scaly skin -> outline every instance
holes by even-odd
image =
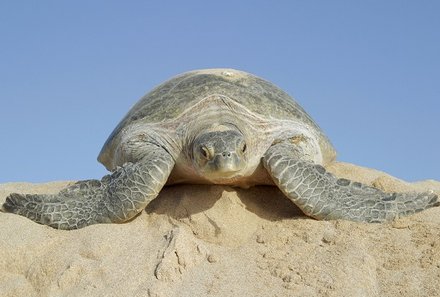
[[[129,220],[145,208],[148,203],[157,196],[165,183],[174,165],[172,157],[164,150],[158,147],[153,147],[140,162],[135,163],[127,163],[115,170],[112,174],[104,176],[101,180],[88,180],[78,182],[55,195],[31,195],[11,194],[7,197],[3,207],[5,211],[22,215],[38,223],[61,229],[78,229],[92,224],[103,223],[119,223]]]
[[[291,200],[307,215],[320,220],[340,219],[376,223],[390,221],[402,216],[410,215],[428,208],[440,205],[438,196],[432,193],[386,193],[372,187],[345,179],[339,179],[329,173],[321,166],[306,160],[302,160],[300,156],[296,156],[294,148],[291,144],[284,142],[273,145],[267,152],[263,158],[263,163],[274,181],[287,197]]]

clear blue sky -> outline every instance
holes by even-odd
[[[132,105],[154,86],[179,73],[198,68],[231,67],[247,71],[272,81],[297,99],[329,136],[338,150],[340,160],[382,170],[407,180],[440,179],[440,1],[160,1],[0,1],[0,182],[70,180],[98,178],[107,173],[96,158],[106,138]]]

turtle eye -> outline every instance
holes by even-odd
[[[241,150],[243,154],[246,150],[247,148],[247,147],[246,143],[243,143]]]
[[[209,159],[209,152],[207,148],[202,146],[200,149],[200,151],[204,158]]]

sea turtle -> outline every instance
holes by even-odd
[[[99,180],[80,181],[55,195],[33,195],[9,194],[2,210],[25,216],[39,223],[62,229],[74,229],[97,223],[117,223],[127,221],[143,210],[149,202],[156,197],[164,185],[180,183],[233,185],[246,188],[255,185],[275,185],[308,216],[318,219],[343,219],[366,222],[383,222],[439,205],[438,196],[430,192],[422,193],[385,193],[375,188],[345,179],[339,179],[322,167],[335,160],[336,154],[332,144],[302,107],[287,94],[271,83],[248,73],[231,69],[209,69],[184,73],[158,86],[138,101],[109,136],[97,159],[112,173]]]

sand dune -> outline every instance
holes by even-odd
[[[136,218],[126,224],[93,225],[80,230],[62,231],[39,225],[23,217],[0,212],[0,296],[408,296],[440,296],[440,208],[435,208],[386,224],[366,224],[343,221],[317,221],[306,217],[274,187],[257,187],[245,190],[228,187],[179,185],[165,188],[158,197]],[[431,189],[440,194],[440,182],[430,181],[409,184],[378,171],[339,162],[328,169],[336,174],[370,184],[387,191],[422,191]],[[0,204],[10,192],[40,193],[57,192],[70,182],[56,182],[45,184],[12,183],[0,185]]]

